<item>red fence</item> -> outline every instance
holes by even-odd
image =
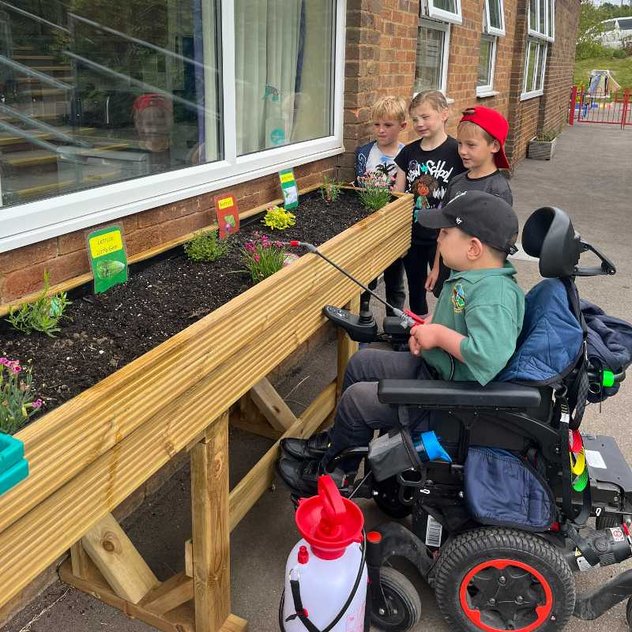
[[[589,123],[618,125],[623,129],[628,125],[632,125],[632,108],[631,89],[627,88],[614,92],[596,90],[592,92],[583,87],[573,86],[571,92],[568,123],[572,126],[576,123]]]

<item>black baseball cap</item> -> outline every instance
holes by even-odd
[[[515,254],[517,250],[515,243],[519,229],[518,219],[511,205],[499,197],[485,192],[473,190],[460,193],[444,206],[439,209],[428,210],[420,212],[417,221],[424,227],[434,229],[457,227],[466,233],[479,239],[484,243],[508,254]]]

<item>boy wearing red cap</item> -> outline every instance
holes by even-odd
[[[508,169],[509,165],[504,148],[509,128],[508,122],[500,112],[483,106],[477,106],[465,110],[457,128],[458,152],[467,171],[454,177],[449,183],[444,200],[444,204],[463,192],[474,190],[486,192],[498,196],[511,205],[513,204],[513,198],[509,182],[499,169]],[[443,265],[437,252],[434,264],[426,283],[426,290],[431,291],[437,296],[451,271]]]

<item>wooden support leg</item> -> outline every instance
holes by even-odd
[[[358,343],[350,339],[343,329],[338,328],[337,337],[338,335],[337,386],[337,400],[339,399],[342,391],[345,370],[348,362],[351,357],[358,349]],[[358,295],[343,307],[354,313],[358,313],[360,305],[360,296]]]
[[[204,439],[191,450],[191,475],[194,591],[196,632],[218,632],[230,615],[230,547],[228,457],[228,413],[224,413],[208,430]]]

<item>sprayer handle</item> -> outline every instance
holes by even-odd
[[[403,311],[405,315],[409,317],[410,319],[414,321],[414,325],[411,326],[414,326],[426,323],[425,322],[425,319],[421,318],[421,317],[414,313],[409,309],[404,309]]]
[[[318,482],[318,494],[322,504],[324,517],[332,524],[337,524],[344,519],[346,513],[346,509],[341,495],[331,476],[327,474],[319,477]]]

